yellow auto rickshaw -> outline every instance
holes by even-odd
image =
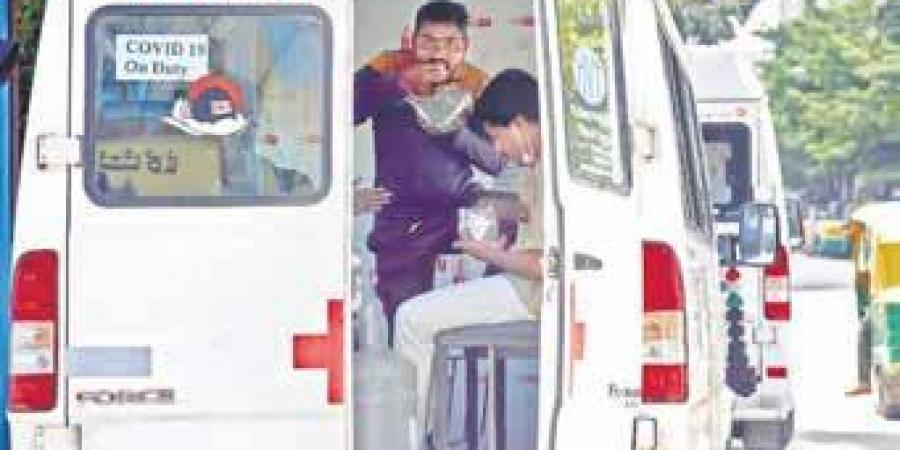
[[[834,219],[819,220],[814,231],[813,244],[813,251],[815,255],[834,258],[847,258],[851,249],[845,221]]]
[[[866,362],[871,362],[871,378],[876,396],[878,413],[887,418],[900,419],[900,202],[870,204],[862,207],[852,214],[849,228],[854,260],[855,284],[858,309],[863,324],[860,343],[861,372],[868,369]]]

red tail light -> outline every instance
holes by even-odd
[[[38,250],[24,253],[17,262],[14,274],[11,301],[11,332],[9,409],[13,412],[35,412],[52,410],[56,406],[58,296],[59,292],[58,255],[54,250]]]
[[[789,294],[790,290],[790,284],[789,277],[790,273],[789,260],[789,256],[785,246],[779,245],[776,251],[776,255],[775,262],[771,265],[766,267],[764,271],[764,313],[767,320],[780,321],[789,321],[791,316],[791,307]]]
[[[645,242],[643,246],[643,299],[644,303],[643,336],[642,399],[644,403],[677,403],[686,402],[688,398],[687,336],[685,328],[685,316],[686,300],[680,263],[673,249],[665,243],[653,242]]]

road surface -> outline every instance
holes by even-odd
[[[796,254],[792,260],[794,285],[792,343],[792,371],[797,412],[797,433],[790,450],[900,450],[900,422],[889,422],[875,415],[873,397],[846,398],[844,391],[855,383],[857,326],[852,285],[852,266],[849,261],[806,257]]]

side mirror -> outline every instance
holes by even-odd
[[[720,263],[724,265],[763,267],[774,263],[778,246],[778,218],[777,209],[773,204],[749,203],[741,206],[739,210],[731,216],[731,223],[720,227],[719,237]]]

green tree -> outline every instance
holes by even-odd
[[[831,176],[850,176],[865,169],[865,154],[900,124],[900,46],[890,38],[884,21],[875,0],[848,0],[821,6],[819,2],[809,1],[803,17],[768,34],[777,47],[774,60],[765,66],[764,79],[768,87],[781,148],[791,156],[785,158],[785,165],[798,164],[802,166],[786,168],[788,172],[803,172],[805,180]]]
[[[36,59],[39,39],[44,12],[45,0],[20,0],[17,4],[18,8],[15,19],[15,35],[21,49],[19,67],[19,101],[20,109],[19,113],[23,124],[27,111],[33,76],[34,67]]]
[[[731,17],[742,24],[758,1],[759,0],[669,0],[669,4],[681,33],[689,42],[705,45],[712,45],[735,37]]]

